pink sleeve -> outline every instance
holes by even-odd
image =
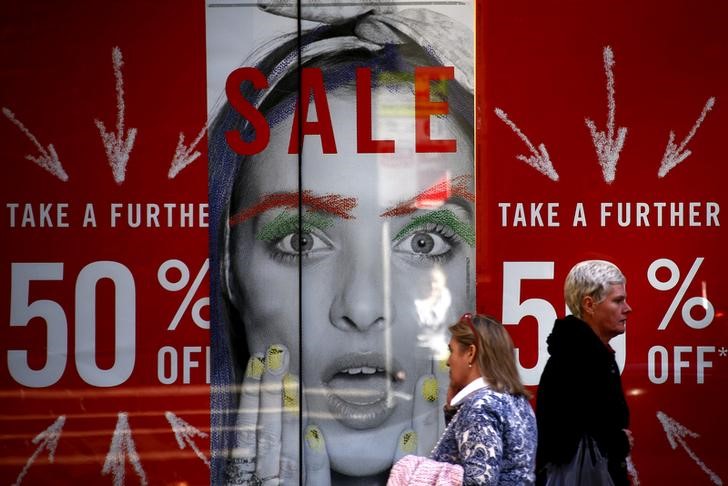
[[[392,467],[388,481],[387,486],[457,486],[462,484],[463,478],[463,468],[459,465],[455,465],[448,463],[435,461],[427,458],[410,455],[407,455],[401,459]]]

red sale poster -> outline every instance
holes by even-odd
[[[209,480],[209,325],[207,259],[207,212],[204,5],[192,2],[127,2],[115,3],[5,2],[1,12],[0,135],[4,163],[1,180],[3,253],[0,306],[3,310],[0,424],[0,476],[4,484],[206,484]]]
[[[632,308],[625,333],[611,342],[620,365],[634,441],[631,476],[633,484],[723,484],[728,474],[721,442],[728,428],[723,409],[728,368],[725,266],[725,172],[721,144],[728,119],[725,111],[728,41],[722,22],[728,11],[719,3],[658,2],[485,2],[478,18],[478,107],[479,113],[477,211],[478,235],[478,309],[500,316],[514,337],[523,378],[530,385],[537,385],[549,355],[545,343],[556,316],[564,316],[563,282],[571,267],[581,260],[602,259],[615,263],[626,276],[627,300]]]
[[[5,484],[253,484],[260,479],[287,484],[385,484],[392,462],[406,453],[427,456],[444,428],[447,328],[465,311],[488,314],[503,322],[514,341],[519,374],[534,396],[549,355],[547,340],[556,319],[565,316],[564,280],[574,264],[587,259],[610,260],[624,272],[630,308],[625,333],[612,340],[629,411],[633,445],[628,464],[632,485],[722,484],[728,477],[722,443],[728,427],[723,411],[728,374],[726,247],[726,168],[721,144],[728,121],[727,7],[718,2],[659,1],[584,1],[232,2],[89,2],[5,2],[0,8],[0,138],[3,160],[0,190],[3,249],[0,276],[0,477]],[[264,406],[242,400],[244,376],[265,379],[283,369],[276,395]],[[271,170],[229,170],[247,149]],[[275,423],[288,412],[295,414],[274,437],[246,426]],[[294,129],[294,99],[309,98],[308,113]],[[249,448],[263,444],[278,453],[259,456],[250,471]],[[249,88],[257,75],[239,68],[257,68],[271,86]],[[441,152],[433,141],[456,140],[454,150]],[[252,149],[244,146],[263,134],[270,127],[266,143]]]

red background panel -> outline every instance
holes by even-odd
[[[563,281],[571,266],[584,259],[597,258],[614,261],[627,276],[628,299],[633,309],[626,336],[626,366],[622,377],[631,411],[634,439],[633,459],[641,484],[712,484],[707,469],[724,480],[728,476],[722,444],[728,425],[723,412],[728,371],[726,313],[725,212],[717,215],[721,226],[694,226],[683,227],[657,226],[655,210],[650,213],[650,227],[638,226],[634,214],[635,203],[680,202],[715,202],[726,210],[724,135],[728,114],[724,105],[728,98],[728,36],[723,24],[728,8],[720,2],[580,2],[482,1],[478,18],[478,107],[481,118],[478,136],[478,310],[502,316],[504,262],[554,262],[554,279],[522,281],[521,299],[545,299],[563,316]],[[615,126],[629,129],[618,160],[615,180],[609,185],[604,180],[585,118],[593,119],[599,130],[607,130],[607,95],[603,48],[610,45],[614,54]],[[559,203],[559,227],[514,225],[512,206],[508,222],[503,224],[499,203]],[[711,96],[716,103],[686,147],[693,153],[661,179],[657,175],[671,129],[675,133],[677,146],[687,136]],[[543,142],[560,179],[556,183],[515,157],[532,154],[522,139],[493,112],[500,107],[536,147]],[[538,356],[535,317],[525,317],[518,323],[509,323],[523,366],[534,366]],[[680,316],[683,303],[690,297],[703,295],[711,302],[716,316],[703,330],[689,327]],[[681,273],[675,288],[659,292],[646,278],[651,263],[660,258],[673,259]],[[698,434],[672,450],[656,413],[660,411]],[[665,330],[657,328],[696,258],[705,258]],[[617,204],[632,203],[632,224],[620,226],[617,220]],[[575,204],[583,202],[588,226],[572,226]],[[612,216],[602,228],[599,214],[601,202],[613,202]],[[698,346],[704,346],[704,383],[698,383]],[[658,362],[650,380],[649,361],[663,354],[669,366],[663,370]],[[675,350],[678,346],[678,361],[682,361],[680,383],[676,383]],[[701,319],[705,311],[696,307],[692,318]],[[662,268],[657,278],[667,280],[670,272]]]
[[[46,324],[42,318],[32,319],[26,327],[10,327],[7,320],[2,324],[2,357],[0,361],[0,474],[6,484],[15,481],[39,445],[30,441],[62,416],[67,417],[55,453],[55,464],[49,464],[47,450],[42,450],[24,478],[23,484],[104,483],[113,479],[101,474],[120,412],[127,412],[133,439],[149,484],[208,484],[210,471],[187,444],[181,451],[164,413],[170,411],[202,432],[209,433],[209,388],[206,383],[205,347],[209,345],[208,331],[195,325],[188,308],[175,331],[166,330],[207,256],[207,229],[196,216],[192,225],[183,228],[177,215],[169,228],[161,217],[162,227],[128,227],[125,210],[116,228],[110,225],[110,203],[191,204],[196,208],[207,203],[206,138],[196,146],[203,154],[171,180],[167,175],[181,131],[188,145],[206,124],[204,2],[11,2],[0,6],[0,105],[12,111],[44,148],[52,143],[70,180],[63,182],[27,159],[25,154],[38,155],[38,148],[5,116],[0,116],[0,144],[4,153],[0,181],[3,246],[0,286],[0,308],[9,316],[12,263],[54,262],[63,263],[63,280],[30,283],[29,301],[50,300],[59,304],[67,320],[68,358],[60,380],[46,388],[23,387],[8,373],[7,349],[28,349],[31,367],[41,368],[46,360]],[[96,366],[106,370],[123,354],[135,356],[133,372],[122,384],[109,388],[90,386],[78,374],[74,353],[76,284],[82,268],[97,261],[115,261],[126,267],[133,277],[134,287],[119,290],[134,301],[135,349],[114,349],[114,287],[110,279],[100,279],[96,288]],[[94,119],[99,119],[114,133],[117,113],[112,51],[117,45],[122,53],[126,130],[138,129],[123,183],[115,183]],[[68,203],[67,228],[21,227],[23,204],[32,203],[37,219],[39,203]],[[178,292],[163,290],[157,276],[159,266],[168,259],[179,259],[189,267],[190,283]],[[177,350],[178,379],[172,384],[163,384],[158,376],[158,352],[165,344]],[[200,364],[190,370],[190,384],[182,384],[183,347],[199,347],[200,351],[190,356]],[[82,226],[86,203],[93,203],[98,226]],[[195,443],[209,458],[209,439],[194,436]],[[191,302],[209,295],[206,276]],[[20,203],[15,227],[11,227],[9,204]],[[127,463],[126,479],[131,485],[139,481],[133,468]]]
[[[628,329],[623,380],[631,409],[635,464],[641,484],[712,484],[708,470],[724,480],[728,477],[721,441],[728,428],[722,409],[728,361],[718,350],[726,347],[725,231],[719,227],[617,225],[616,210],[605,228],[599,225],[599,203],[714,202],[727,208],[723,143],[727,119],[728,39],[724,26],[728,8],[719,2],[551,2],[515,2],[479,1],[477,20],[478,74],[478,309],[502,316],[504,262],[554,262],[553,279],[522,281],[521,299],[542,299],[563,314],[562,281],[573,264],[587,258],[605,258],[617,263],[627,276],[629,299],[634,311]],[[70,180],[64,183],[23,157],[39,153],[28,138],[3,115],[0,124],[4,161],[0,183],[3,247],[0,305],[9,310],[12,262],[63,262],[63,280],[31,283],[29,300],[49,299],[59,303],[68,320],[68,362],[58,383],[38,390],[20,386],[7,372],[7,349],[29,349],[31,367],[44,366],[46,329],[41,318],[22,328],[3,324],[0,366],[0,478],[14,482],[38,446],[30,441],[62,415],[67,417],[52,465],[43,450],[25,477],[26,484],[112,480],[100,474],[120,412],[126,412],[146,476],[152,484],[207,484],[209,470],[188,446],[180,450],[163,412],[170,411],[202,432],[209,432],[209,403],[204,360],[207,331],[194,325],[188,309],[175,332],[166,329],[208,253],[205,226],[158,228],[109,227],[110,203],[206,203],[205,139],[197,147],[203,155],[171,181],[166,175],[181,131],[190,143],[205,123],[205,3],[187,2],[84,2],[5,2],[0,9],[0,105],[11,110],[45,147],[52,142]],[[78,376],[73,355],[76,278],[87,263],[114,260],[129,269],[134,279],[136,345],[134,372],[120,387],[90,387]],[[602,49],[609,44],[614,51],[616,126],[629,128],[613,184],[605,184],[584,118],[590,118],[604,131],[608,114]],[[111,51],[116,45],[122,50],[126,127],[138,129],[123,184],[114,183],[94,119],[114,130],[116,109]],[[697,257],[705,258],[665,331],[657,328],[680,287],[658,292],[647,280],[648,267],[660,257],[675,260],[683,280]],[[11,228],[9,203],[67,203],[69,228]],[[498,203],[559,203],[559,227],[527,227],[502,224]],[[113,364],[113,285],[103,279],[97,287],[97,366],[104,368]],[[544,142],[560,179],[555,183],[515,157],[530,152],[524,142],[493,113],[501,107],[536,147]],[[678,145],[690,131],[710,96],[717,101],[687,146],[693,153],[663,178],[656,176],[671,129]],[[509,328],[521,352],[521,365],[531,368],[538,360],[536,318],[526,317]],[[703,329],[689,328],[680,315],[685,299],[703,294],[716,310],[712,323]],[[190,285],[175,293],[162,289],[156,276],[160,264],[174,257],[190,267]],[[179,378],[171,385],[161,384],[158,374],[159,349],[167,344],[178,351]],[[656,414],[659,410],[698,434],[672,450]],[[182,384],[182,348],[200,346],[199,367],[190,369],[191,384]],[[665,349],[668,368],[653,368],[666,382],[650,380],[649,361]],[[585,204],[587,227],[572,227],[573,208],[579,202]],[[86,203],[95,206],[98,227],[81,227]],[[698,383],[697,347],[715,349],[705,354],[704,383]],[[691,348],[682,353],[681,383],[676,383],[675,355],[680,346]],[[195,436],[195,443],[208,456],[209,441]],[[192,300],[207,296],[206,278]],[[136,480],[135,471],[127,464],[127,480]]]

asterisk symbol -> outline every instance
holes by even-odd
[[[725,357],[727,354],[728,356],[728,349],[724,347],[722,347],[718,350],[720,357]]]

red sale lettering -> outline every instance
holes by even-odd
[[[372,140],[372,133],[371,78],[371,70],[366,68],[358,68],[356,72],[357,80],[356,84],[357,104],[357,153],[393,153],[395,150],[395,142],[392,140]]]
[[[303,142],[299,137],[318,135],[321,141],[322,154],[337,154],[335,137],[323,73],[320,68],[302,68],[301,73],[301,95],[296,102],[288,149],[288,154],[297,154]],[[454,67],[416,67],[414,76],[415,102],[415,152],[420,153],[452,153],[457,151],[456,139],[433,139],[431,117],[449,115],[449,105],[447,101],[433,101],[429,87],[432,81],[443,83],[454,78]],[[266,148],[270,138],[270,128],[264,116],[240,93],[240,83],[250,81],[256,89],[267,88],[267,82],[264,75],[255,67],[238,68],[227,77],[226,92],[230,103],[237,112],[250,122],[257,134],[252,142],[245,142],[237,130],[230,130],[225,133],[227,142],[231,149],[241,155],[257,154]],[[377,140],[373,138],[372,89],[372,68],[356,68],[356,129],[357,153],[395,153],[395,140]],[[316,121],[308,120],[311,101],[315,107]]]
[[[303,68],[301,78],[301,90],[294,113],[293,125],[288,150],[288,154],[297,154],[303,141],[299,139],[299,131],[301,136],[312,135],[319,135],[321,139],[322,151],[326,154],[336,153],[336,147],[330,113],[324,83],[323,75],[320,69]],[[317,121],[308,121],[308,114],[311,97],[315,102]]]
[[[255,130],[256,135],[252,142],[245,142],[237,130],[228,130],[225,135],[228,145],[237,153],[241,155],[251,155],[262,151],[268,143],[270,136],[270,129],[267,122],[263,116],[240,92],[240,87],[243,82],[250,81],[255,89],[262,89],[268,86],[267,80],[258,69],[247,67],[241,67],[232,72],[228,77],[225,88],[228,100],[238,113],[248,120]]]
[[[452,139],[435,140],[431,139],[431,116],[438,115],[447,115],[449,109],[447,101],[432,101],[430,91],[430,81],[444,81],[454,78],[454,69],[451,65],[441,67],[416,67],[415,72],[415,106],[416,128],[416,152],[457,152],[456,140]]]

